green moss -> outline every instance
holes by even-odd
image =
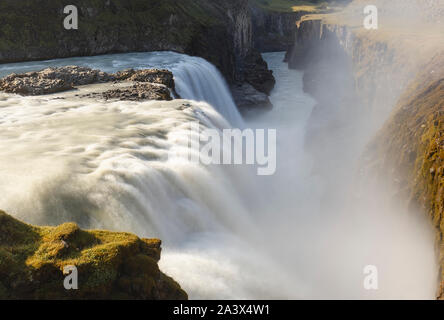
[[[162,274],[157,265],[160,255],[160,241],[155,239],[141,239],[132,234],[101,231],[83,231],[76,224],[67,223],[57,227],[34,227],[21,222],[0,211],[0,298],[7,299],[29,298],[34,299],[158,299],[186,299],[187,295],[174,280],[165,283],[166,276]],[[77,266],[79,277],[79,290],[65,290],[63,286],[63,268],[69,265]]]

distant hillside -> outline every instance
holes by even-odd
[[[261,8],[274,11],[287,12],[293,12],[300,11],[313,12],[326,9],[330,6],[333,6],[350,2],[350,0],[250,0]]]

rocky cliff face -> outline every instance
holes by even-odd
[[[388,181],[393,188],[398,191],[397,195],[408,199],[408,208],[414,210],[418,208],[428,214],[436,230],[436,238],[437,254],[440,267],[438,294],[438,299],[444,299],[444,51],[435,56],[430,62],[423,66],[423,69],[405,91],[396,106],[389,120],[368,147],[365,160],[368,174],[376,173],[379,180]]]
[[[248,0],[185,0],[181,1],[171,0],[101,0],[97,1],[77,0],[69,3],[78,7],[79,17],[78,30],[64,30],[63,21],[66,16],[63,12],[66,3],[60,0],[41,2],[29,0],[21,1],[8,0],[0,2],[0,63],[20,61],[48,59],[75,56],[83,56],[132,51],[160,51],[169,50],[203,57],[217,66],[230,82],[242,82],[251,71],[243,65],[244,58],[254,53],[252,42],[251,21],[248,6]],[[270,79],[274,79],[268,69],[265,75]]]
[[[83,231],[75,224],[69,223],[54,227],[37,227],[25,224],[0,211],[0,299],[160,299],[187,299],[187,295],[175,281],[161,272],[157,264],[160,258],[161,242],[156,239],[141,239],[131,234],[102,231]],[[77,267],[78,283],[78,290],[65,290],[63,269],[68,266]]]
[[[149,100],[173,100],[172,95],[178,96],[175,90],[175,85],[173,74],[167,70],[152,69],[136,70],[131,69],[120,71],[115,74],[110,74],[89,68],[76,66],[67,66],[65,67],[49,68],[36,72],[30,72],[23,74],[12,74],[0,79],[0,91],[19,94],[24,96],[33,95],[43,95],[62,92],[74,89],[79,86],[100,83],[108,83],[113,82],[112,86],[118,86],[118,88],[109,89],[99,92],[93,92],[87,95],[91,97],[101,98],[106,100],[113,99],[138,101]]]
[[[341,14],[306,16],[300,20],[295,36],[295,46],[287,54],[290,67],[304,70],[304,89],[315,97],[318,102],[313,111],[308,130],[307,146],[321,162],[320,166],[327,170],[338,170],[351,180],[356,179],[352,158],[343,157],[346,163],[326,163],[321,159],[328,159],[330,154],[339,150],[346,152],[351,148],[363,153],[361,161],[360,179],[377,180],[378,185],[386,185],[388,197],[403,199],[407,211],[419,209],[429,215],[436,229],[436,245],[441,268],[439,280],[438,297],[443,299],[444,259],[443,204],[444,194],[442,169],[444,157],[442,139],[444,132],[442,125],[444,59],[442,53],[444,40],[443,35],[435,31],[442,25],[438,13],[444,9],[442,2],[432,1],[422,5],[415,1],[383,1],[372,2],[357,0]],[[384,26],[376,31],[365,30],[362,26],[363,18],[362,9],[365,4],[376,4],[380,9],[380,22],[386,18]],[[316,145],[329,146],[329,141],[341,141],[342,146],[337,144],[330,148],[317,148]],[[360,150],[359,146],[369,141],[373,141],[366,150]],[[379,131],[375,139],[370,139],[375,131]],[[354,119],[352,123],[343,120]],[[377,130],[384,124],[383,129]]]
[[[100,0],[96,1],[78,0],[69,3],[77,6],[79,15],[78,30],[66,30],[63,25],[63,21],[66,16],[63,12],[66,3],[59,0],[47,2],[5,0],[0,3],[0,63],[59,58],[75,56],[84,56],[135,51],[164,51],[168,50],[202,57],[215,65],[235,88],[255,88],[238,94],[240,90],[234,90],[234,98],[239,105],[245,105],[242,98],[248,95],[250,101],[263,97],[257,106],[270,104],[268,98],[260,93],[269,94],[275,83],[273,75],[257,50],[253,46],[252,20],[248,0],[179,0]]]
[[[296,22],[304,15],[308,13],[303,11],[293,12],[281,12],[266,10],[252,4],[251,6],[252,18],[252,24],[254,36],[254,47],[262,52],[272,52],[285,51],[294,45],[294,37],[296,29]]]

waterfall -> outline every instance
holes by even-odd
[[[45,97],[24,97],[0,94],[0,140],[2,144],[2,156],[0,160],[0,208],[26,222],[41,225],[56,225],[72,220],[84,228],[102,229],[133,232],[142,237],[155,237],[163,240],[162,268],[179,279],[214,279],[214,287],[204,286],[200,283],[186,283],[185,287],[193,298],[265,297],[269,295],[262,291],[263,282],[277,281],[273,273],[279,269],[271,260],[255,252],[255,261],[267,261],[259,265],[247,261],[253,256],[254,248],[238,235],[260,234],[254,222],[254,217],[248,208],[249,196],[254,199],[260,196],[250,184],[255,178],[254,171],[242,166],[203,165],[188,161],[189,146],[187,138],[190,122],[199,121],[203,127],[221,130],[231,126],[212,106],[204,102],[188,102],[181,100],[166,102],[131,102],[127,101],[107,102],[80,100],[74,98],[52,99]],[[250,276],[232,288],[225,287],[239,275],[238,265],[243,263]],[[277,297],[284,297],[291,292],[280,287],[269,291]],[[208,270],[198,271],[200,261]],[[181,265],[185,267],[178,273],[173,270]],[[260,282],[254,276],[258,271],[261,275]],[[252,252],[247,257],[242,252]],[[219,272],[226,272],[221,279]]]
[[[203,101],[207,102],[211,105],[232,124],[237,127],[243,126],[243,121],[230,93],[225,81],[218,70],[204,59],[195,57],[189,57],[182,61],[176,66],[171,69],[175,77],[178,94],[183,98],[199,101]]]
[[[434,259],[433,242],[421,233],[417,223],[409,223],[401,210],[398,215],[382,206],[371,193],[368,203],[360,201],[346,212],[334,205],[323,211],[320,204],[325,197],[324,182],[312,172],[312,160],[304,149],[305,127],[315,101],[302,92],[302,73],[288,69],[282,62],[284,54],[267,54],[266,58],[275,71],[278,81],[271,97],[275,109],[245,122],[250,127],[278,129],[277,153],[279,157],[275,176],[258,177],[253,168],[243,166],[207,165],[190,162],[188,158],[190,150],[187,137],[191,122],[199,121],[202,127],[220,131],[234,125],[238,115],[223,79],[214,67],[204,60],[172,53],[135,53],[5,65],[0,66],[0,73],[36,70],[52,65],[84,65],[111,72],[128,68],[168,68],[176,74],[177,89],[182,96],[196,101],[185,100],[134,102],[79,99],[68,95],[25,97],[0,93],[0,137],[2,152],[0,159],[0,208],[27,222],[42,225],[55,225],[69,221],[77,222],[81,227],[133,232],[142,237],[157,237],[164,241],[160,268],[179,282],[192,298],[228,299],[355,298],[429,297],[433,295],[434,273],[427,268]],[[363,289],[362,266],[376,264],[384,274],[384,284],[378,292],[368,292]]]
[[[192,122],[199,121],[203,127],[219,130],[243,123],[224,80],[214,66],[203,59],[170,52],[120,54],[0,65],[0,75],[38,70],[50,66],[77,65],[113,72],[127,68],[168,68],[175,74],[178,93],[184,98],[193,100],[192,106],[176,110],[184,103],[181,99],[170,102],[108,102],[76,100],[64,93],[62,100],[45,97],[21,97],[7,94],[0,104],[4,108],[0,120],[0,131],[14,134],[3,134],[2,145],[4,149],[10,144],[9,156],[2,157],[4,184],[0,182],[0,186],[9,189],[0,199],[0,207],[19,214],[25,220],[41,224],[56,224],[71,220],[78,222],[86,227],[92,226],[117,230],[129,230],[145,236],[156,236],[171,242],[182,239],[193,231],[240,227],[240,222],[249,220],[239,191],[250,173],[242,168],[223,166],[203,166],[188,161],[189,146],[186,136]],[[12,195],[11,183],[21,185],[17,202]],[[24,168],[35,168],[28,179],[22,179],[21,172]],[[23,200],[22,190],[28,188],[31,199]],[[7,159],[22,157],[20,164],[10,163]],[[32,216],[27,215],[28,209],[34,212]],[[33,211],[27,204],[34,206]]]
[[[262,191],[254,186],[255,170],[244,166],[204,165],[188,161],[189,148],[186,136],[192,122],[199,121],[203,127],[221,131],[232,126],[227,120],[239,116],[222,77],[213,66],[201,59],[169,53],[137,54],[55,60],[48,62],[35,62],[1,66],[2,70],[21,72],[44,68],[49,65],[83,65],[111,72],[130,67],[144,68],[151,67],[168,68],[176,74],[177,89],[183,97],[212,101],[213,106],[204,101],[138,102],[120,101],[110,102],[78,99],[66,94],[57,94],[64,99],[53,99],[49,96],[37,97],[24,97],[0,93],[0,140],[2,144],[2,156],[0,160],[0,208],[27,222],[40,225],[56,225],[69,221],[77,222],[81,227],[133,232],[142,237],[159,237],[163,242],[162,268],[180,280],[188,279],[184,286],[193,298],[222,298],[283,297],[291,296],[291,289],[285,283],[286,275],[276,264],[262,252],[258,252],[245,237],[261,238],[261,233],[255,223],[256,217],[250,203],[257,203]],[[226,286],[245,272],[250,275],[235,286]],[[274,282],[282,283],[277,287],[266,290]],[[202,286],[204,278],[213,286]],[[199,264],[206,269],[198,272]],[[173,269],[182,266],[178,273]],[[200,279],[196,284],[192,279]]]
[[[15,63],[0,65],[0,78],[13,72],[20,73],[32,71],[37,71],[49,67],[72,65],[83,66],[101,70],[105,72],[115,72],[129,68],[137,69],[156,68],[161,68],[171,70],[175,76],[176,90],[183,99],[187,99],[206,102],[213,106],[232,125],[236,127],[243,127],[243,120],[232,97],[226,82],[220,72],[210,63],[203,59],[173,52],[144,52],[140,53],[114,54],[88,57],[78,57],[35,62]]]

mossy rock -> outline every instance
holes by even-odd
[[[75,223],[68,223],[55,227],[36,227],[21,222],[0,210],[0,299],[187,299],[187,295],[174,280],[162,273],[157,264],[160,258],[161,241],[156,239],[141,239],[132,234],[103,231],[83,231]],[[65,266],[76,266],[78,273],[78,290],[66,290],[63,283],[64,279],[63,270]]]

